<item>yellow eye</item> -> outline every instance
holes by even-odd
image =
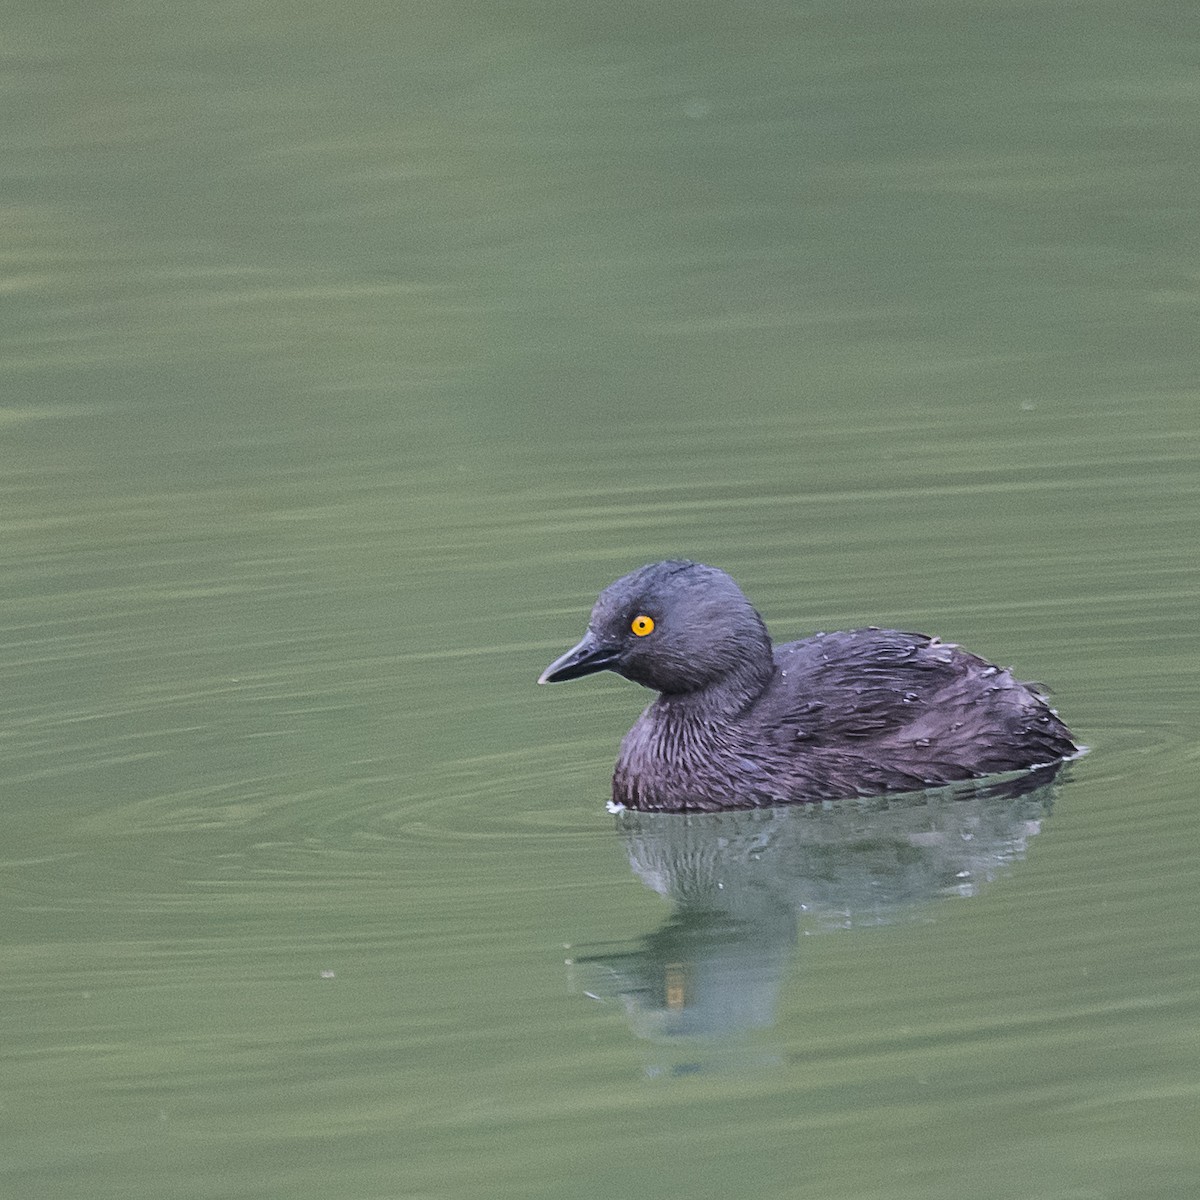
[[[655,628],[655,624],[652,618],[645,614],[639,614],[633,618],[630,627],[632,632],[639,637],[644,637],[651,633]]]

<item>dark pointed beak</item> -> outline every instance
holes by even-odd
[[[612,666],[619,654],[619,647],[604,644],[589,630],[578,644],[551,663],[541,674],[536,682],[543,684],[567,681],[601,671]]]

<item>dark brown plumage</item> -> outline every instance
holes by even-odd
[[[773,648],[764,623],[731,578],[717,569],[692,562],[670,561],[648,565],[612,583],[598,598],[584,640],[548,667],[538,682],[558,682],[608,668],[659,693],[623,740],[613,779],[613,801],[643,810],[712,810],[912,790],[1057,762],[1078,752],[1070,733],[1038,691],[974,654],[924,635],[875,628],[819,635]]]

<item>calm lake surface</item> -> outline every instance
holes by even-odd
[[[6,20],[0,242],[0,704],[0,1193],[26,1198],[811,1197],[815,1200],[1193,1200],[1200,1175],[1200,830],[1200,333],[1195,139],[1200,117],[1194,4],[663,4],[16,5]],[[666,556],[698,557],[734,573],[780,640],[867,623],[936,632],[1045,683],[1090,753],[1051,784],[1016,795],[942,794],[684,821],[605,812],[616,746],[648,695],[614,676],[537,689],[539,669],[579,637],[596,591],[629,568]]]

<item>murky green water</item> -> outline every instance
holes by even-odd
[[[1194,136],[1200,113],[1190,4],[855,5],[206,5],[19,5],[5,25],[0,358],[0,880],[0,1191],[16,1197],[810,1197],[828,1200],[1188,1198],[1196,1195],[1200,1040],[1196,769],[1200,753],[1200,410]],[[1091,752],[1053,787],[1019,796],[931,797],[692,821],[614,819],[603,810],[616,743],[647,697],[615,677],[538,690],[536,672],[578,635],[596,590],[631,567],[666,555],[699,557],[732,571],[781,637],[872,622],[937,632],[1045,682]]]

